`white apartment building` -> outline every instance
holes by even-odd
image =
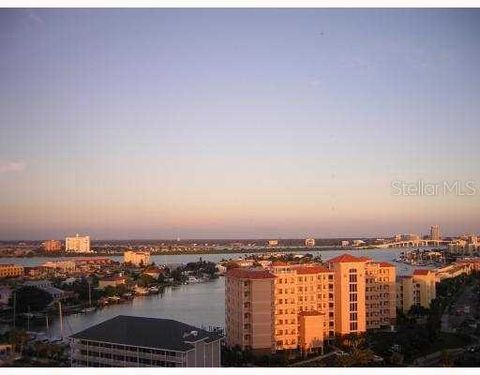
[[[65,242],[65,248],[66,252],[85,253],[90,253],[94,252],[90,249],[90,237],[88,236],[81,236],[77,233],[75,237],[66,237]]]

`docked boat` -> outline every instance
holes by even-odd
[[[83,313],[88,313],[92,312],[96,310],[96,307],[88,307],[84,308],[80,311]]]

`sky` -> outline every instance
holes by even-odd
[[[276,9],[95,9],[0,9],[0,240],[61,238],[77,233],[90,235],[93,239],[170,238],[274,238],[391,236],[396,233],[427,233],[431,225],[439,224],[443,234],[480,233],[480,123],[480,10]],[[392,184],[401,181],[412,185],[418,182],[473,184],[476,194],[396,195]]]

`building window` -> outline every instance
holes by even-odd
[[[349,270],[350,275],[352,273],[357,273],[357,270],[354,268],[350,269]]]
[[[357,284],[350,284],[349,287],[349,291],[352,292],[357,292]]]
[[[357,294],[350,294],[350,302],[356,302],[357,300]]]
[[[350,325],[350,331],[357,331],[358,327],[357,322],[351,322]]]

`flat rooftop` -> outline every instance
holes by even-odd
[[[119,315],[118,316],[70,336],[72,338],[132,346],[179,351],[187,351],[195,347],[189,343],[204,339],[207,343],[223,338],[217,334],[209,332],[187,324],[173,320]],[[197,332],[196,336],[191,332]]]

